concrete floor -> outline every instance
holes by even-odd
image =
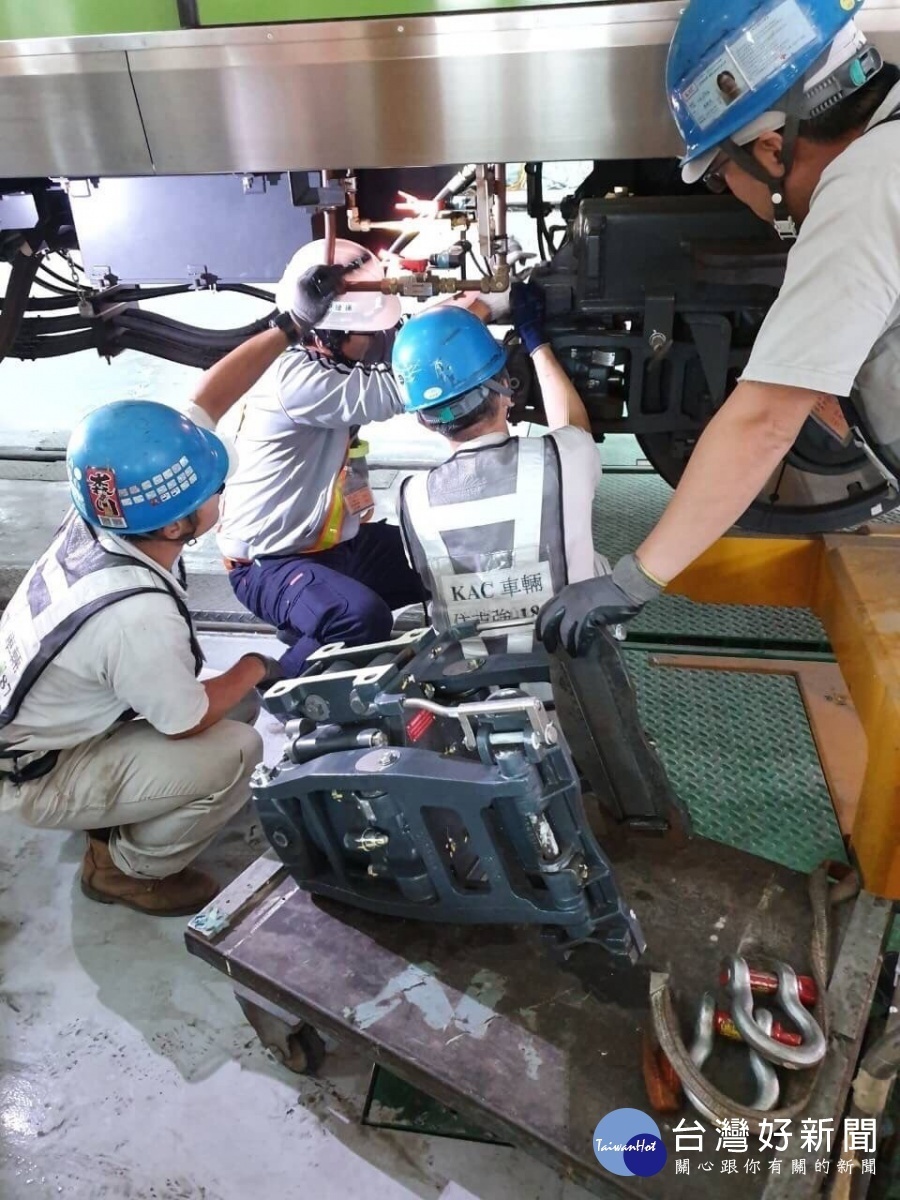
[[[296,1077],[270,1059],[241,1015],[226,979],[185,952],[183,920],[155,920],[88,901],[77,887],[83,841],[80,835],[31,830],[2,818],[0,830],[0,1193],[3,1200],[43,1200],[62,1195],[75,1200],[270,1200],[440,1197],[444,1200],[586,1200],[586,1194],[516,1150],[365,1128],[359,1125],[370,1069],[369,1062],[338,1047],[330,1054],[318,1080]],[[108,366],[86,355],[37,364],[5,362],[0,370],[0,446],[62,446],[74,418],[106,399],[140,395],[182,401],[196,373],[129,354]],[[0,566],[28,565],[44,547],[67,504],[59,467],[0,463]],[[225,831],[203,860],[225,885],[266,847],[250,810]],[[439,454],[439,444],[402,418],[372,430],[373,451],[381,457],[412,462]],[[209,636],[205,640],[210,666],[224,668],[247,647],[239,636]],[[211,540],[189,552],[190,572],[220,570]],[[279,726],[263,716],[268,761],[279,757]],[[391,516],[398,477],[379,490],[380,515]],[[194,305],[190,314],[169,310],[183,319],[216,323]],[[221,325],[249,319],[233,308]],[[193,297],[195,303],[225,298]]]

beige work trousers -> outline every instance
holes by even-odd
[[[178,872],[193,860],[249,798],[249,778],[262,756],[262,738],[252,727],[234,720],[223,720],[196,736],[175,741],[141,720],[135,720],[60,753],[56,767],[44,778],[17,786],[5,781],[0,792],[0,807],[36,827],[87,830],[114,827],[110,840],[111,857],[121,871],[138,878],[162,878]]]

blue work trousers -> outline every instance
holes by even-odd
[[[341,641],[353,646],[386,640],[392,631],[392,610],[426,599],[422,581],[407,561],[398,527],[379,522],[363,524],[354,538],[321,552],[291,557],[262,558],[230,570],[228,579],[239,601],[260,619],[275,626],[290,647],[280,660],[288,678],[299,675],[309,655],[325,644]]]

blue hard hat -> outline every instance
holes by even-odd
[[[864,0],[690,0],[678,23],[668,54],[666,84],[672,114],[686,146],[682,166],[705,154],[778,105],[778,101],[815,65],[861,6]]]
[[[67,445],[66,461],[70,490],[76,510],[90,525],[125,535],[145,534],[191,514],[220,489],[229,472],[229,455],[223,440],[174,409],[160,403],[138,400],[110,402],[88,414],[74,429]]]
[[[400,388],[406,412],[415,412],[437,408],[484,385],[506,367],[506,353],[479,318],[467,310],[456,306],[444,305],[430,310],[410,320],[402,327],[395,340],[392,358],[392,368]],[[461,414],[451,410],[446,417],[448,421]]]

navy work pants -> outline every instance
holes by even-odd
[[[260,619],[276,627],[284,640],[293,643],[280,661],[288,677],[299,675],[309,655],[323,645],[340,641],[355,646],[388,639],[392,629],[392,610],[425,600],[426,594],[418,574],[408,564],[398,527],[379,522],[363,524],[354,538],[321,552],[287,558],[277,557],[259,559],[229,571],[229,581],[239,601]]]

